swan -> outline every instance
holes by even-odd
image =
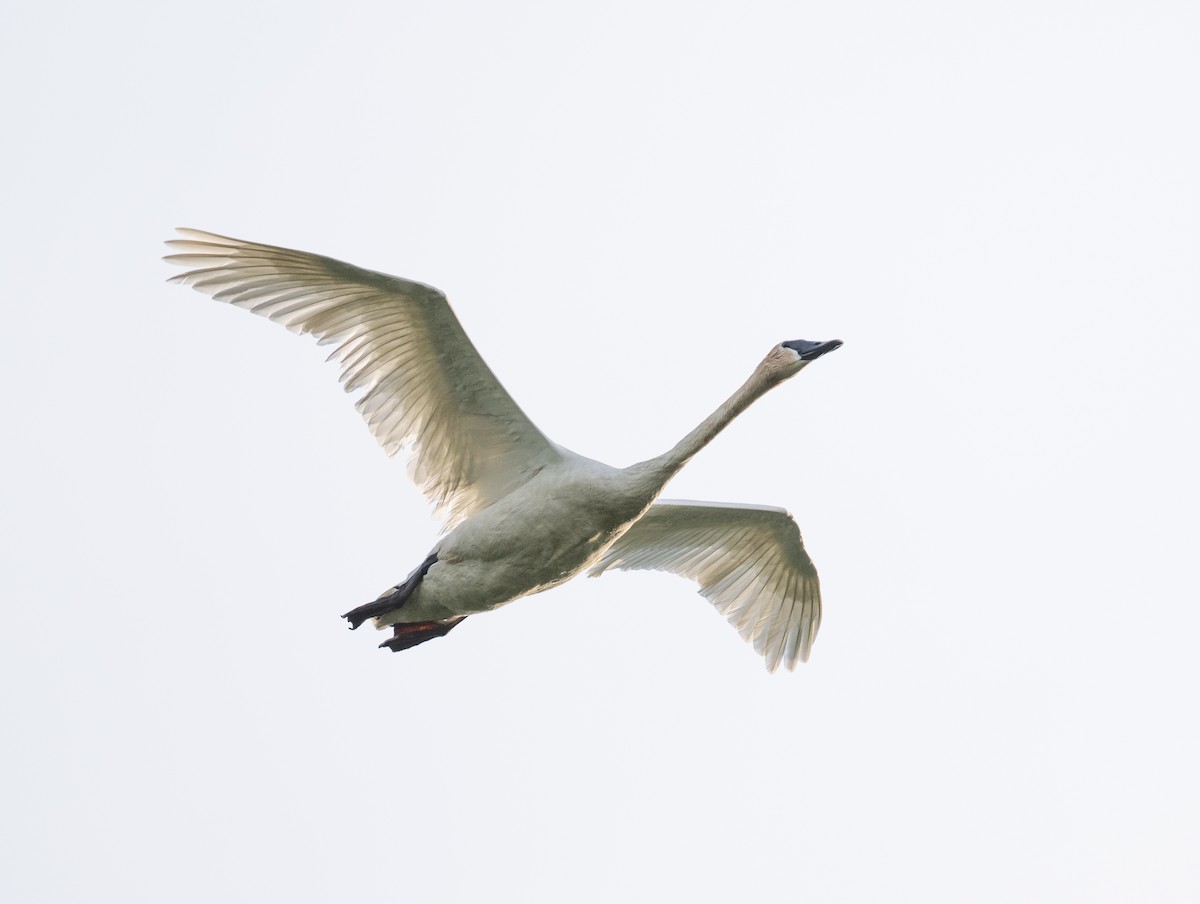
[[[666,453],[621,469],[581,456],[550,441],[523,413],[478,354],[439,289],[310,253],[181,228],[163,260],[186,269],[170,279],[331,345],[347,392],[363,391],[356,406],[388,456],[407,447],[410,475],[445,521],[445,531],[424,560],[400,583],[344,615],[353,630],[369,619],[393,635],[379,647],[399,651],[445,635],[467,617],[562,584],[586,570],[594,577],[610,569],[654,569],[696,580],[699,590],[762,655],[769,671],[807,660],[821,620],[819,578],[794,521],[785,509],[753,505],[657,499],[667,482],[745,408],[817,358],[841,346],[841,341],[784,341],[772,348],[746,382],[724,403]]]

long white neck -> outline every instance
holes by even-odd
[[[767,391],[791,374],[780,374],[777,369],[769,367],[770,358],[760,365],[746,382],[724,403],[664,454],[631,466],[628,470],[657,483],[659,490],[698,452],[710,442],[736,417]]]

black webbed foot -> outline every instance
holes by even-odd
[[[429,640],[446,635],[451,629],[464,620],[466,616],[461,616],[456,618],[438,621],[411,623],[401,623],[393,626],[394,636],[378,646],[386,648],[396,652],[410,648]]]
[[[408,577],[404,582],[387,591],[376,600],[353,609],[341,616],[350,621],[351,630],[356,629],[368,619],[382,615],[400,608],[411,596],[430,568],[437,560],[437,554],[432,552]]]

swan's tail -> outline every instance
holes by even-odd
[[[432,639],[444,636],[454,627],[467,617],[459,616],[454,618],[436,621],[409,623],[398,623],[393,626],[394,636],[380,645],[380,648],[387,648],[395,652],[407,649]]]

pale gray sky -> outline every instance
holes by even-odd
[[[25,902],[397,901],[1195,901],[1200,895],[1200,721],[1197,716],[1197,348],[1200,341],[1200,14],[1194,3],[426,3],[23,4],[7,14],[0,45],[5,114],[2,290],[11,339],[2,357],[5,412],[0,724],[5,726],[0,899]],[[178,224],[317,251],[440,286],[499,378],[548,436],[584,454],[622,465],[663,451],[737,386],[780,339],[840,337],[847,345],[755,405],[673,482],[668,496],[784,505],[795,514],[822,575],[826,616],[809,665],[774,676],[685,580],[639,572],[580,582],[469,621],[445,639],[393,656],[336,617],[407,575],[437,537],[425,502],[368,434],[319,349],[280,328],[166,282],[160,242]]]

